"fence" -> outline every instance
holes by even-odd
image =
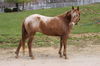
[[[25,10],[40,9],[53,8],[63,7],[70,6],[76,6],[83,5],[87,4],[94,3],[94,1],[86,0],[84,1],[79,1],[73,2],[69,2],[57,3],[43,3],[35,4],[31,3],[25,4]]]
[[[44,2],[40,3],[42,2],[38,3],[29,2],[31,3],[25,3],[24,6],[25,6],[24,9],[27,10],[40,9],[53,8],[64,7],[69,6],[73,6],[71,5],[75,6],[88,4],[96,2],[100,2],[100,0],[77,0],[73,2],[69,1],[71,2],[67,2],[55,3],[50,3]],[[4,5],[4,3],[0,3],[0,5],[2,5],[0,8],[0,12],[4,12],[3,11],[5,7],[11,7],[9,8],[15,7],[15,5],[10,3],[10,4],[5,3]],[[22,5],[20,3],[20,9],[22,9]]]

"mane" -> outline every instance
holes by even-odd
[[[68,11],[62,14],[56,16],[62,19],[67,23],[69,23],[71,20],[71,16],[70,12],[72,11]]]
[[[65,17],[67,13],[67,12],[64,13],[56,16],[61,17]]]

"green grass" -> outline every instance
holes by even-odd
[[[68,11],[72,8],[70,7],[64,7],[62,8],[55,8],[45,9],[33,10],[20,12],[16,13],[18,12],[12,13],[0,13],[0,44],[8,44],[9,42],[10,46],[12,43],[12,45],[14,44],[18,44],[19,38],[20,40],[21,30],[21,25],[23,21],[25,18],[26,17],[32,14],[36,14],[34,13],[41,14],[47,16],[54,16],[64,13],[66,11]],[[78,25],[77,25],[73,28],[72,33],[76,34],[81,33],[87,33],[96,32],[100,32],[100,24],[85,25],[85,24],[92,23],[98,21],[100,21],[100,3],[96,4],[92,4],[88,5],[80,6],[81,14],[81,19]],[[37,39],[37,45],[41,45],[40,46],[44,44],[42,41],[42,38],[39,42]],[[43,36],[45,36],[40,33],[37,33],[37,35],[38,37]],[[59,41],[55,40],[55,43]]]
[[[21,12],[15,13],[1,13],[0,16],[0,34],[14,34],[14,35],[22,33],[20,32],[21,30],[21,25],[25,17],[29,16],[29,15],[37,13],[40,14],[48,16],[54,16],[65,12],[66,11],[70,10],[72,8],[70,7],[66,7],[62,8],[56,8],[46,9],[34,10]],[[87,24],[88,23],[98,21],[96,20],[100,21],[100,13],[99,8],[100,4],[90,4],[92,5],[80,6],[80,8],[82,13],[81,14],[81,19],[79,23],[80,24]],[[100,32],[99,27],[100,29],[100,23],[99,25],[95,24],[94,25],[80,26],[75,26],[75,30],[74,28],[73,33],[79,33],[94,32]],[[93,13],[92,11],[86,10],[88,9],[93,10]],[[95,12],[97,12],[96,15],[94,12]]]

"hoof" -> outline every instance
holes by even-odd
[[[15,56],[16,59],[20,58],[18,57],[20,56]]]
[[[58,52],[60,58],[62,58],[63,57],[61,52]]]
[[[69,58],[65,56],[65,59],[67,59]]]
[[[35,59],[33,55],[29,55],[30,58],[31,56],[31,59]]]
[[[33,56],[30,58],[33,60],[36,58]]]
[[[63,56],[66,56],[65,52],[64,54],[63,52]]]
[[[18,53],[19,52],[15,52],[16,55],[15,58],[19,58]]]
[[[64,56],[60,55],[59,57],[62,58]]]

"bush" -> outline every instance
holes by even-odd
[[[16,8],[10,9],[12,8],[5,8],[4,11],[6,13],[11,12],[15,12],[22,11],[20,9]]]
[[[15,12],[19,11],[18,8],[13,8],[13,10],[11,11]]]
[[[6,12],[12,12],[12,9],[8,8],[5,8],[4,11],[4,12],[8,13]]]

